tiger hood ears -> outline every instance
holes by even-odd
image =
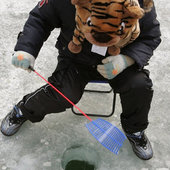
[[[140,7],[138,0],[126,0],[124,1],[124,5],[123,8],[124,6],[125,15],[129,16],[128,15],[133,18],[139,19],[143,17],[144,13],[144,10],[141,8]]]
[[[153,0],[143,0],[143,8],[146,13],[151,11],[152,8],[154,3]]]
[[[153,0],[143,0],[143,9],[145,13],[149,12],[149,10],[150,12],[153,6]],[[77,5],[82,6],[86,3],[93,1],[91,0],[71,0],[71,2],[73,5]],[[139,3],[138,0],[129,0],[132,5],[133,7],[134,5]],[[133,12],[132,11],[132,15],[133,15],[137,15],[135,13],[137,12],[135,12],[136,10]],[[131,8],[132,9],[127,9],[130,11],[134,10]],[[137,14],[138,15],[136,16],[141,16],[141,11],[139,15]],[[124,0],[126,1],[128,1],[126,0]],[[126,3],[128,2],[124,2]]]
[[[153,6],[153,0],[143,0],[143,8],[140,8],[140,6],[138,0],[125,0],[124,4],[125,8],[125,11],[131,16],[138,19],[142,18],[143,14],[148,12],[151,11],[151,10]]]

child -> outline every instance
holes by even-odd
[[[69,0],[42,0],[31,12],[22,32],[19,34],[17,43],[15,47],[15,52],[12,57],[12,65],[28,70],[30,65],[33,67],[36,58],[43,44],[47,39],[54,28],[60,28],[60,34],[57,40],[56,45],[59,51],[58,62],[57,68],[49,79],[49,81],[75,104],[79,101],[88,82],[92,80],[108,80],[110,85],[120,96],[122,106],[121,121],[122,126],[132,146],[133,150],[138,157],[145,160],[152,158],[153,154],[152,148],[150,143],[144,132],[148,125],[148,115],[153,94],[152,86],[152,82],[149,76],[149,71],[143,68],[147,64],[154,51],[161,42],[160,36],[161,36],[159,23],[156,19],[155,7],[153,7],[151,11],[145,14],[143,18],[140,21],[141,32],[139,37],[132,43],[121,49],[121,53],[116,56],[102,56],[91,51],[92,45],[86,41],[83,44],[82,51],[78,54],[74,54],[69,51],[67,46],[72,37],[75,26],[75,9]],[[23,99],[14,106],[13,110],[4,118],[1,124],[1,131],[4,135],[9,136],[15,134],[26,120],[33,122],[40,122],[48,114],[62,112],[73,106],[63,98],[47,84],[46,84],[35,91],[23,97]],[[141,7],[143,6],[143,0],[139,0]],[[115,67],[119,68],[112,74]]]

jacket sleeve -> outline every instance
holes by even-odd
[[[153,51],[157,48],[161,41],[160,37],[161,35],[160,29],[160,25],[157,19],[156,20],[157,14],[156,16],[155,6],[154,6],[151,11],[145,14],[145,16],[141,19],[140,20],[140,26],[141,32],[138,38],[132,43],[122,48],[121,53],[130,57],[134,59],[139,69],[143,68],[146,64],[147,65],[149,60],[153,54]]]
[[[34,9],[30,12],[29,17],[24,26],[23,31],[19,33],[18,38],[18,40],[14,50],[16,51],[21,50],[27,52],[31,54],[36,58],[42,46],[44,41],[46,41],[49,36],[51,32],[54,28],[59,28],[60,26],[60,20],[57,13],[56,4],[55,5],[56,1],[54,0],[42,0]],[[40,3],[41,3],[44,2],[44,5],[40,6]]]

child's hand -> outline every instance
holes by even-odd
[[[29,70],[28,71],[31,72],[29,69],[29,65],[30,66],[34,67],[35,58],[30,54],[26,52],[22,51],[16,51],[12,56],[12,64],[17,67],[21,68],[25,70]]]
[[[103,65],[98,65],[97,68],[98,72],[104,77],[107,79],[113,79],[115,77],[125,69],[131,65],[134,64],[134,60],[131,58],[127,56],[120,54],[115,56],[110,56],[102,60]]]

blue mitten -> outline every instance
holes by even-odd
[[[12,56],[12,64],[17,67],[21,68],[25,70],[28,70],[30,73],[29,66],[35,67],[34,66],[35,58],[30,54],[26,52],[22,51],[16,51]]]
[[[102,60],[103,65],[98,65],[97,68],[98,72],[104,77],[107,79],[113,79],[115,77],[125,69],[133,64],[134,64],[134,60],[131,58],[127,56],[120,54],[115,56],[110,56]]]

